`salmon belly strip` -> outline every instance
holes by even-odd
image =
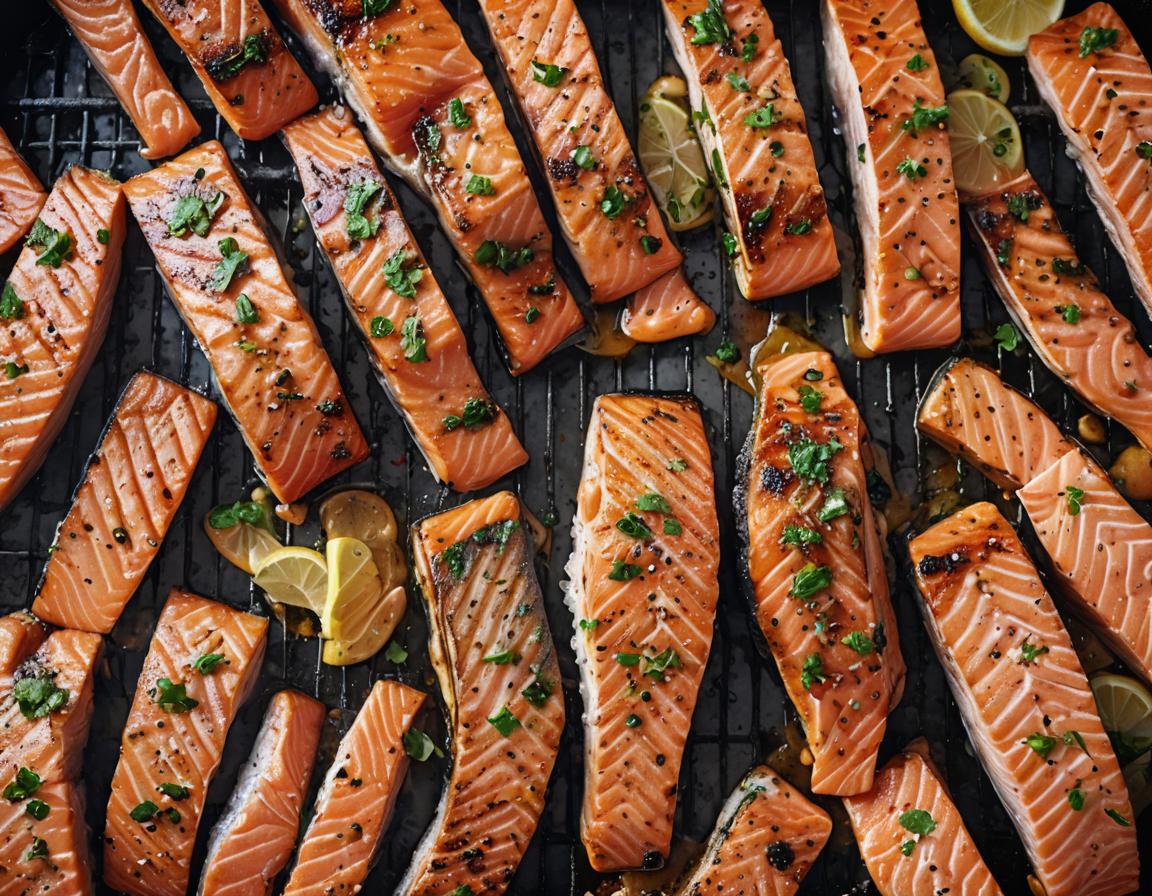
[[[980,503],[964,508],[916,537],[909,545],[925,622],[978,756],[1016,828],[1047,896],[1119,896],[1139,889],[1139,862],[1131,807],[1122,774],[1098,715],[1092,692],[1066,630],[1014,530],[992,504]]]
[[[844,131],[861,245],[863,284],[860,312],[860,333],[865,346],[876,353],[946,346],[958,340],[961,331],[959,206],[953,175],[948,133],[943,123],[932,119],[931,110],[945,109],[945,96],[937,61],[925,37],[916,0],[823,0],[822,12],[828,79]]]
[[[200,133],[200,127],[182,98],[176,92],[142,29],[131,0],[51,0],[54,6],[67,23],[101,77],[107,82],[143,139],[145,146],[140,153],[146,159],[162,158],[177,153]]]
[[[448,713],[452,755],[451,772],[435,819],[425,834],[397,891],[398,896],[439,896],[450,893],[498,896],[508,888],[537,828],[566,717],[557,659],[533,565],[535,549],[518,500],[511,492],[500,492],[420,521],[413,530],[412,543],[416,578],[427,608],[430,630],[430,653]]]
[[[340,743],[317,797],[310,821],[298,851],[296,863],[284,891],[285,896],[319,896],[359,892],[389,824],[394,804],[409,764],[403,741],[424,701],[426,695],[396,682],[381,680],[374,685],[352,725]]]
[[[15,149],[6,134],[0,129],[0,253],[8,251],[25,235],[32,226],[47,197],[45,190],[31,169]]]
[[[73,500],[71,509],[60,525],[32,609],[37,616],[54,625],[105,634],[110,632],[153,561],[185,494],[216,419],[216,403],[180,385],[145,371],[134,375],[120,399]]]
[[[774,26],[760,0],[662,0],[667,36],[687,81],[692,108],[704,119],[695,125],[722,199],[726,224],[738,246],[732,258],[738,286],[747,299],[758,300],[795,292],[837,276],[840,264],[802,108],[792,80],[789,64],[775,35]],[[711,35],[693,26],[694,17],[721,7],[727,35]]]
[[[675,269],[641,288],[628,300],[620,320],[620,328],[625,335],[639,343],[657,343],[690,336],[708,333],[715,324],[716,314],[695,292],[682,269]]]
[[[210,837],[204,871],[197,892],[199,896],[265,896],[271,892],[274,880],[286,865],[294,849],[326,711],[323,704],[294,690],[283,690],[273,696],[246,765],[242,769],[234,791]]]
[[[122,185],[103,174],[74,165],[57,180],[19,256],[5,286],[4,316],[0,318],[0,366],[6,373],[0,380],[0,510],[7,505],[38,469],[65,422],[104,337],[120,272],[121,251],[127,227]]]
[[[304,185],[303,204],[343,290],[347,308],[367,346],[380,379],[437,479],[462,492],[483,488],[529,460],[506,415],[489,396],[469,355],[467,340],[351,115],[342,107],[331,107],[288,125],[282,133]],[[415,318],[426,340],[425,361],[410,360],[402,342],[405,322]],[[371,190],[369,201],[357,212],[358,198]],[[467,416],[464,409],[480,409]]]
[[[716,827],[700,860],[675,891],[678,896],[793,896],[832,833],[832,822],[829,816],[792,787],[770,767],[763,765],[751,770],[722,807]]]
[[[984,266],[1013,317],[1043,362],[1088,404],[1127,427],[1145,447],[1152,448],[1152,360],[1131,324],[1102,292],[1094,276],[1082,264],[1047,199],[1028,173],[1001,191],[974,200],[967,208]]]
[[[314,324],[299,301],[263,225],[263,219],[246,194],[221,144],[212,140],[128,182],[125,187],[132,210],[152,250],[171,297],[210,362],[222,397],[234,418],[265,481],[281,502],[293,502],[316,486],[368,456],[368,445],[343,393],[343,389]],[[196,224],[204,235],[183,224],[182,210],[200,199],[206,204]],[[225,257],[238,251],[248,256],[229,276],[221,273],[227,264]]]
[[[565,600],[573,615],[575,647],[585,708],[585,771],[581,834],[591,865],[599,871],[660,867],[668,855],[676,810],[677,788],[684,749],[711,645],[718,592],[719,538],[710,452],[699,407],[690,397],[636,394],[600,395],[591,412],[573,530],[573,551],[566,568],[569,580]]]
[[[230,726],[258,676],[265,646],[267,620],[179,590],[171,593],[159,617],[123,733],[119,760],[113,777],[104,833],[104,883],[118,891],[139,896],[184,896],[187,889],[196,834],[209,787],[217,769]],[[222,657],[206,668],[205,657]],[[164,792],[174,787],[184,789],[176,794]]]
[[[319,101],[316,89],[285,45],[259,0],[180,0],[143,0],[144,4],[185,54],[218,112],[237,135],[247,140],[259,140],[271,136],[283,126],[313,107]],[[76,4],[82,0],[59,0]]]
[[[1135,292],[1152,313],[1152,172],[1141,148],[1152,140],[1152,110],[1146,100],[1152,92],[1152,71],[1135,38],[1112,6],[1101,2],[1074,16],[1063,19],[1029,38],[1026,61],[1043,99],[1051,106],[1080,168],[1086,176],[1086,187],[1107,231],[1125,261]],[[1080,44],[1089,29],[1115,30],[1115,39],[1092,51],[1090,40]]]
[[[328,70],[364,123],[368,140],[391,168],[431,203],[461,262],[486,303],[499,332],[514,376],[530,370],[584,326],[580,311],[554,265],[551,236],[495,92],[452,18],[439,0],[415,0],[366,18],[361,0],[275,0],[283,15],[308,45],[319,66]]]
[[[867,434],[856,406],[845,391],[831,355],[814,351],[783,355],[764,368],[754,421],[743,453],[737,502],[744,549],[757,621],[766,638],[788,693],[804,724],[808,746],[814,757],[812,788],[815,792],[850,796],[870,789],[887,717],[902,695],[905,668],[898,641],[877,520],[868,497],[867,479],[871,457]]]
[[[921,742],[910,746],[877,771],[873,787],[867,793],[845,798],[844,802],[861,855],[881,896],[903,896],[910,894],[954,893],[963,896],[1002,896],[1002,892],[982,858],[934,765],[919,751],[927,746]],[[911,832],[901,821],[916,824],[910,813],[927,813],[931,822],[928,834]]]

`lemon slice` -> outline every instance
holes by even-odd
[[[323,612],[328,589],[328,572],[324,557],[315,550],[301,547],[281,547],[271,552],[256,566],[253,577],[255,584],[265,592],[269,600],[310,610],[318,614]]]
[[[373,492],[361,490],[345,490],[337,493],[326,499],[318,509],[321,525],[327,538],[351,537],[360,540],[369,547],[385,591],[403,583],[407,575],[404,553],[398,542],[397,525],[393,512],[385,500]]]
[[[1005,70],[995,61],[986,55],[974,53],[963,58],[958,65],[954,87],[979,90],[991,98],[1007,104],[1011,93],[1010,80]]]
[[[1043,30],[1057,20],[1063,14],[1064,0],[953,0],[954,10],[963,29],[982,48],[1001,55],[1022,56],[1027,48],[1028,38],[1033,34]]]
[[[711,186],[703,152],[691,124],[687,105],[680,98],[687,94],[682,79],[665,76],[653,84],[642,100],[639,125],[638,150],[640,161],[657,203],[665,214],[671,231],[687,231],[703,224],[712,219],[715,193]]]
[[[949,112],[948,127],[956,185],[962,194],[974,196],[993,191],[1020,176],[1024,170],[1023,150],[1017,123],[1007,107],[978,90],[962,88],[947,95]]]
[[[1124,765],[1152,748],[1152,693],[1140,682],[1132,677],[1114,674],[1101,674],[1093,677],[1090,682],[1103,726],[1112,740],[1119,762]]]
[[[387,642],[404,612],[406,600],[403,588],[398,587],[385,591],[368,545],[358,539],[347,537],[338,537],[327,540],[326,557],[329,572],[326,599],[321,615],[322,637],[327,639],[322,657],[327,664],[346,665],[367,659],[380,650]]]
[[[214,547],[225,559],[251,576],[255,569],[268,554],[281,547],[281,543],[264,529],[242,522],[222,529],[213,527],[206,515],[203,525],[203,529]]]

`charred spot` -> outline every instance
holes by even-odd
[[[333,459],[341,460],[350,458],[352,455],[345,443],[341,441],[331,450],[330,455]]]
[[[986,209],[982,209],[976,214],[975,219],[978,228],[984,232],[992,232],[997,229],[1003,217]]]
[[[578,176],[579,168],[571,158],[563,159],[565,158],[549,157],[546,162],[546,166],[551,177],[555,180],[559,181],[570,180],[575,182]]]
[[[235,41],[208,47],[200,55],[199,60],[207,73],[215,82],[224,82],[234,77],[250,64],[262,64],[267,62],[273,46],[272,34],[265,30],[245,36],[242,41]]]
[[[439,126],[430,115],[423,115],[414,122],[411,131],[413,141],[421,157],[429,164],[439,164],[438,152],[440,147],[441,137]]]
[[[789,471],[783,470],[774,466],[768,465],[764,469],[761,475],[761,486],[768,491],[775,495],[781,495],[793,477]]]
[[[775,869],[781,871],[787,870],[793,863],[795,859],[795,855],[793,850],[788,842],[782,840],[771,843],[767,846],[766,851],[768,863]]]
[[[952,573],[961,566],[967,564],[968,560],[964,553],[960,551],[954,551],[944,555],[927,555],[921,559],[917,567],[919,574],[924,577],[936,575],[942,572]]]
[[[645,853],[643,857],[643,863],[642,867],[646,870],[656,870],[662,868],[664,864],[664,856],[658,851],[653,850]]]

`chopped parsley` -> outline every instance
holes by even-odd
[[[480,175],[472,174],[466,184],[465,189],[468,194],[487,196],[495,194],[496,190],[489,177]]]
[[[1069,806],[1075,811],[1082,811],[1086,798],[1084,793],[1081,789],[1082,780],[1077,779],[1075,786],[1068,792],[1067,799]]]
[[[1027,736],[1023,742],[1034,752],[1042,758],[1046,759],[1057,742],[1056,738],[1046,735],[1038,733],[1034,733]]]
[[[423,762],[429,759],[432,755],[443,756],[442,751],[426,733],[419,729],[411,728],[402,735],[402,742],[406,754],[415,761]]]
[[[270,517],[267,506],[261,502],[249,501],[238,501],[231,504],[219,505],[210,512],[208,519],[209,525],[215,529],[225,529],[242,522],[265,529],[271,534],[276,535],[275,529]]]
[[[901,130],[914,133],[945,122],[949,119],[949,107],[945,105],[937,107],[924,107],[918,99],[916,99],[911,116],[904,120],[901,126]]]
[[[488,424],[495,420],[497,411],[496,406],[489,399],[472,397],[468,399],[463,407],[461,415],[448,415],[443,420],[443,424],[446,431],[452,431],[461,426],[471,430]]]
[[[725,79],[731,88],[738,92],[749,92],[751,88],[750,84],[746,78],[733,71],[730,71],[726,74]]]
[[[798,599],[804,600],[829,587],[832,581],[832,572],[830,567],[808,563],[795,574],[790,590],[789,595]]]
[[[204,238],[211,228],[212,220],[226,198],[223,192],[219,191],[207,201],[197,194],[187,195],[178,200],[168,220],[168,230],[173,236],[182,237],[192,233]]]
[[[806,384],[801,384],[797,390],[802,408],[809,414],[817,414],[824,397],[823,393]]]
[[[899,817],[899,823],[906,830],[916,835],[925,836],[933,832],[937,826],[936,822],[928,811],[920,809],[912,809],[902,813]]]
[[[144,823],[152,820],[159,810],[159,806],[150,800],[145,800],[135,806],[129,813],[131,819],[140,823]]]
[[[619,216],[627,204],[631,203],[633,199],[613,184],[606,187],[599,203],[600,210],[608,219],[613,220]]]
[[[1131,821],[1130,821],[1117,811],[1111,808],[1107,808],[1104,813],[1122,827],[1131,827]]]
[[[99,228],[96,233],[96,238],[99,243],[106,246],[110,240],[110,231],[104,228]]]
[[[640,511],[653,511],[667,514],[673,512],[666,499],[657,493],[646,493],[636,498],[635,505]]]
[[[651,539],[653,534],[651,530],[639,516],[629,510],[624,516],[616,522],[615,527],[624,534],[636,539],[645,540]]]
[[[595,168],[597,164],[597,160],[593,157],[590,146],[584,145],[579,145],[571,152],[571,159],[576,166],[584,170],[591,170]]]
[[[534,681],[521,691],[521,694],[530,705],[537,707],[543,706],[552,692],[553,688],[552,682],[538,675]]]
[[[723,363],[735,363],[740,360],[741,354],[738,348],[730,341],[726,339],[720,343],[715,352],[714,357]]]
[[[848,647],[860,655],[867,655],[876,651],[876,643],[872,638],[863,632],[859,631],[853,631],[841,638],[841,643]]]
[[[1093,53],[1098,53],[1104,49],[1115,45],[1119,37],[1118,29],[1094,27],[1086,27],[1082,32],[1079,39],[1079,58],[1085,58]]]
[[[1070,746],[1074,745],[1080,748],[1085,754],[1091,755],[1081,734],[1075,730],[1069,730],[1063,733],[1061,737],[1065,745]]]
[[[375,235],[381,223],[377,217],[369,218],[364,214],[365,210],[376,194],[382,190],[382,185],[372,180],[366,180],[362,182],[350,185],[346,193],[343,207],[346,214],[345,226],[348,237],[355,240],[365,240]]]
[[[0,319],[13,320],[23,318],[25,311],[24,303],[10,283],[5,283],[0,300]]]
[[[722,189],[727,188],[729,185],[724,173],[722,160],[718,148],[714,148],[711,155],[711,160],[714,178],[718,187]]]
[[[687,462],[681,458],[674,458],[667,462],[666,467],[669,471],[676,472],[684,472],[687,468]]]
[[[395,251],[385,262],[381,268],[389,288],[402,297],[409,298],[415,297],[417,284],[423,279],[424,271],[418,264],[408,267],[404,265],[417,256],[408,254],[406,249],[401,248]]]
[[[24,374],[29,373],[29,367],[26,363],[22,365],[18,365],[13,361],[9,361],[4,364],[5,375],[8,380],[13,380]]]
[[[370,332],[372,337],[377,338],[382,338],[394,333],[394,324],[389,318],[381,316],[376,316],[371,319],[370,326]]]
[[[11,802],[18,802],[26,799],[35,794],[42,784],[42,779],[37,773],[25,767],[20,766],[14,776],[13,780],[3,789],[3,798]]]
[[[731,258],[736,256],[738,249],[738,243],[736,237],[729,232],[724,231],[722,235],[722,243],[726,256]]]
[[[622,666],[629,667],[634,667],[639,665],[641,658],[640,654],[627,652],[618,652],[615,657],[617,663]]]
[[[744,62],[751,62],[757,54],[758,50],[759,37],[757,33],[753,32],[743,39],[741,57]]]
[[[509,710],[507,706],[503,706],[493,717],[489,717],[488,721],[499,731],[502,736],[507,737],[516,729],[522,727],[521,723],[513,713]]]
[[[919,53],[912,56],[906,64],[906,68],[910,71],[915,72],[920,72],[925,70],[929,67],[928,64]]]
[[[406,661],[409,655],[407,649],[394,640],[390,641],[385,651],[385,658],[389,661],[397,665],[402,664]]]
[[[530,64],[533,79],[547,87],[557,87],[566,73],[570,70],[551,63],[543,63],[533,58]]]
[[[922,279],[922,275],[920,270],[914,266],[908,266],[904,272],[905,279],[909,281],[916,281]]]
[[[609,580],[626,582],[641,575],[643,571],[641,566],[627,563],[621,560],[614,560],[608,576]]]
[[[1081,512],[1084,495],[1084,491],[1077,487],[1068,485],[1065,488],[1068,512],[1072,516],[1076,516]]]
[[[1029,640],[1030,635],[1020,644],[1021,660],[1022,664],[1029,664],[1037,661],[1040,656],[1049,652],[1049,648],[1044,645],[1031,644]]]
[[[773,103],[769,103],[763,107],[752,112],[745,116],[744,120],[744,124],[755,129],[762,129],[769,128],[776,124],[779,120],[776,116]]]
[[[598,619],[581,619],[578,623],[582,631],[591,631],[598,627],[600,623]]]
[[[164,795],[175,801],[182,801],[186,799],[190,796],[190,791],[188,787],[183,785],[169,782],[163,782],[157,786],[157,790]]]
[[[50,856],[47,841],[39,837],[33,836],[32,840],[32,844],[23,857],[23,861],[27,862],[37,860],[42,860],[47,861]]]
[[[448,117],[450,124],[457,128],[464,129],[469,127],[472,123],[472,119],[466,112],[463,102],[458,98],[453,98],[448,105]]]
[[[777,158],[781,157],[784,154],[785,150],[783,143],[774,140],[770,143],[769,148],[772,155]]]
[[[64,707],[70,696],[69,690],[56,687],[54,680],[54,673],[42,672],[37,675],[22,678],[12,686],[11,695],[24,717],[28,719],[42,718]]]
[[[1043,200],[1038,193],[1031,191],[1012,194],[1007,200],[1006,204],[1007,212],[1022,223],[1026,223],[1029,218],[1030,212],[1038,209],[1043,205]]]
[[[191,668],[196,672],[202,675],[208,675],[213,673],[220,664],[226,662],[224,655],[219,653],[207,653],[199,655],[192,664]]]
[[[159,678],[152,692],[153,702],[166,712],[171,713],[183,713],[195,708],[199,705],[199,701],[187,695],[186,686],[181,683],[173,683],[169,678]]]
[[[822,534],[815,530],[802,526],[789,524],[784,526],[782,536],[780,540],[782,544],[801,546],[809,544],[820,544],[824,541]]]
[[[822,657],[817,653],[813,653],[804,659],[801,669],[801,683],[805,690],[810,690],[813,683],[822,683],[826,681],[826,674],[823,664]]]
[[[731,32],[724,15],[723,3],[719,0],[708,0],[705,9],[688,17],[687,23],[695,32],[691,39],[691,44],[700,45],[718,43],[723,44],[728,42],[731,36]]]
[[[204,67],[211,78],[219,83],[233,78],[249,65],[265,63],[268,59],[269,45],[267,36],[263,33],[249,34],[237,50],[207,62]],[[371,2],[390,2],[390,0],[362,0],[366,5]]]
[[[1080,276],[1086,273],[1086,270],[1082,263],[1059,258],[1054,258],[1051,263],[1053,273],[1059,275]]]
[[[1063,306],[1057,306],[1055,310],[1060,314],[1063,320],[1067,323],[1074,325],[1078,324],[1081,319],[1081,310],[1077,304],[1070,304]]]
[[[677,653],[673,648],[668,648],[653,657],[643,657],[645,667],[642,674],[659,682],[663,682],[665,673],[668,669],[679,668],[683,665]]]
[[[1145,160],[1152,159],[1152,142],[1148,141],[1142,141],[1135,146],[1135,151],[1138,157]]]
[[[788,223],[784,229],[786,234],[795,235],[806,235],[812,231],[813,223],[810,219],[804,218],[797,221]]]
[[[235,304],[235,319],[237,323],[248,324],[253,324],[258,323],[260,319],[259,314],[255,306],[246,294],[242,293],[237,298]]]
[[[921,164],[907,157],[896,165],[896,169],[897,173],[905,175],[909,180],[914,180],[919,177],[924,177],[927,173],[927,169]]]
[[[54,230],[46,225],[38,217],[24,242],[28,245],[43,250],[36,260],[37,265],[49,265],[56,269],[73,255],[73,241],[71,235],[66,232]]]
[[[246,265],[249,255],[239,249],[237,241],[230,236],[217,242],[222,259],[215,267],[212,277],[211,284],[212,289],[219,292],[227,289],[233,278],[237,276]]]
[[[441,559],[451,577],[458,581],[463,579],[467,569],[467,559],[465,555],[465,543],[459,542],[445,549],[441,554]]]
[[[507,665],[518,664],[522,658],[518,652],[511,650],[505,650],[482,657],[482,661],[496,665]]]
[[[474,259],[478,264],[488,267],[495,267],[507,274],[528,264],[532,261],[534,253],[530,247],[526,246],[516,249],[510,249],[501,242],[493,240],[484,240],[474,254]]]
[[[659,251],[662,245],[662,241],[658,238],[649,234],[645,234],[639,238],[639,243],[645,255],[652,255]]]
[[[834,437],[827,443],[819,443],[805,437],[789,445],[787,453],[790,465],[797,476],[812,483],[818,482],[823,483],[827,482],[829,477],[829,465],[833,456],[844,447]]]
[[[38,799],[32,799],[26,804],[25,809],[26,814],[37,820],[44,820],[50,813],[50,807],[48,803]]]
[[[409,315],[403,322],[401,329],[401,339],[400,343],[405,359],[411,362],[425,362],[429,360],[426,349],[426,341],[422,325],[418,317]]]
[[[663,520],[663,532],[665,535],[678,536],[682,534],[683,530],[682,524],[674,518],[668,517]]]
[[[1019,345],[1020,341],[1020,337],[1019,333],[1011,323],[1005,323],[998,326],[994,332],[993,337],[998,346],[1005,351],[1014,351]]]

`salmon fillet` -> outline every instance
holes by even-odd
[[[738,518],[756,618],[779,669],[785,688],[802,720],[813,758],[812,791],[847,796],[869,790],[888,714],[902,696],[905,669],[897,636],[877,519],[867,494],[871,452],[861,415],[844,388],[832,357],[821,350],[784,354],[763,369],[753,425],[741,457],[737,498]]]
[[[1002,891],[983,860],[931,759],[926,756],[927,744],[915,742],[877,771],[871,791],[843,799],[861,855],[881,896],[954,893],[964,896],[1002,896]]]
[[[198,896],[265,896],[271,892],[274,879],[287,864],[294,849],[326,711],[323,704],[295,690],[282,690],[272,697],[247,763],[242,769],[234,791],[210,837],[204,871],[197,890]]]
[[[221,144],[211,140],[150,171],[134,177],[124,186],[131,208],[151,248],[175,305],[211,363],[220,394],[236,422],[263,478],[281,502],[293,502],[324,481],[367,457],[369,449],[315,326],[292,289],[288,275],[270,241],[261,215],[248,197]],[[233,268],[228,264],[239,252],[248,256]]]
[[[359,893],[390,821],[394,804],[409,763],[403,741],[425,699],[425,694],[396,682],[381,680],[376,682],[338,749],[319,792],[284,896],[336,896]]]
[[[944,90],[936,58],[926,40],[916,0],[823,0],[822,13],[828,79],[847,145],[855,214],[859,229],[863,282],[859,314],[861,339],[870,351],[881,352],[948,346],[961,334],[959,205],[952,170]]]
[[[1126,263],[1135,292],[1152,313],[1152,174],[1145,153],[1152,150],[1152,112],[1146,100],[1152,92],[1152,71],[1137,42],[1114,8],[1107,3],[1095,3],[1079,14],[1061,20],[1030,38],[1026,55],[1028,67],[1044,101],[1055,110],[1057,122],[1069,143],[1068,150],[1085,175],[1087,193],[1096,207],[1105,228]]]
[[[769,766],[761,765],[751,770],[723,806],[715,829],[699,862],[675,891],[675,896],[790,896],[795,893],[831,834],[832,822],[827,814],[792,787]]]
[[[30,799],[18,801],[0,800],[0,892],[6,896],[28,896],[50,893],[54,896],[89,896],[92,892],[88,838],[82,787],[69,782],[40,784]],[[47,813],[39,820],[28,813],[26,807],[38,801],[38,813]]]
[[[628,301],[621,317],[620,328],[624,334],[639,343],[657,343],[690,336],[706,334],[714,327],[716,316],[712,308],[699,298],[681,269],[675,269],[638,290]]]
[[[458,27],[439,0],[411,0],[402,6],[386,4],[382,13],[365,16],[363,0],[275,0],[284,17],[310,48],[318,66],[330,73],[365,124],[367,138],[389,167],[431,203],[463,266],[484,299],[499,332],[514,376],[530,370],[583,327],[583,318],[552,259],[551,236],[496,95],[476,57],[469,50]]]
[[[32,226],[47,197],[45,190],[31,169],[18,153],[5,133],[0,129],[0,253],[8,251],[24,236]]]
[[[450,893],[496,896],[505,892],[536,831],[564,725],[565,711],[558,664],[533,563],[535,549],[518,498],[506,490],[419,521],[411,532],[414,570],[426,607],[430,630],[430,653],[448,715],[452,750],[451,772],[436,815],[397,890],[397,896],[439,896]]]
[[[258,0],[235,0],[225,3],[208,0],[144,0],[144,4],[156,18],[187,57],[218,113],[239,136],[247,140],[260,140],[272,135],[284,125],[312,108],[319,101],[316,89],[286,46]]]
[[[198,393],[149,372],[138,372],[125,388],[73,500],[72,507],[59,527],[32,609],[39,618],[58,626],[108,634],[142,580],[179,508],[216,419],[216,404]]]
[[[668,856],[676,810],[677,788],[685,744],[711,644],[718,591],[719,537],[710,452],[698,404],[688,396],[631,393],[599,396],[591,412],[573,530],[573,551],[565,569],[569,580],[564,599],[575,618],[573,643],[580,668],[585,711],[585,772],[581,835],[592,867],[599,871],[660,867]]]
[[[11,679],[18,666],[38,649],[49,633],[47,627],[35,617],[22,609],[0,616],[0,690],[5,690],[11,686]]]
[[[330,107],[286,126],[283,138],[296,164],[304,189],[303,204],[342,288],[348,310],[367,346],[380,380],[438,480],[461,492],[485,487],[529,460],[507,417],[485,389],[469,353],[467,340],[356,124],[344,107]],[[404,324],[414,318],[424,332],[426,362],[410,361],[403,339]]]
[[[4,508],[36,472],[67,418],[77,394],[103,340],[119,278],[122,247],[126,229],[122,184],[100,173],[74,165],[58,179],[9,276],[0,305],[0,368],[5,372],[0,381],[0,509]]]
[[[1011,491],[1018,489],[1075,447],[1041,409],[1027,397],[1001,380],[996,371],[967,357],[947,361],[934,375],[916,413],[918,430],[954,454],[958,454],[1001,488]]]
[[[962,509],[910,541],[926,625],[977,754],[1019,834],[1037,876],[1049,896],[1097,896],[1132,893],[1139,888],[1139,859],[1127,790],[1108,737],[1099,720],[1092,692],[1066,630],[1015,532],[993,505],[981,502]]]
[[[147,159],[162,158],[177,153],[200,133],[200,127],[180,95],[176,92],[142,29],[131,0],[50,0],[64,19],[100,75],[109,85],[145,143],[140,155]]]
[[[218,767],[229,727],[257,679],[265,647],[267,620],[185,592],[173,590],[160,614],[123,734],[120,756],[112,782],[104,835],[104,882],[115,890],[140,896],[185,896],[197,830],[210,784]]]
[[[1083,266],[1050,205],[1029,173],[999,192],[975,199],[967,209],[985,268],[1012,316],[1044,363],[1089,405],[1127,427],[1145,447],[1152,448],[1152,358],[1144,348],[1131,322],[1123,316],[1099,287],[1095,277]]]
[[[687,81],[691,106],[702,118],[695,126],[723,203],[726,224],[735,240],[735,251],[729,251],[740,291],[747,299],[758,300],[795,292],[837,276],[840,266],[805,119],[787,62],[771,21],[760,0],[662,0],[667,36]]]

